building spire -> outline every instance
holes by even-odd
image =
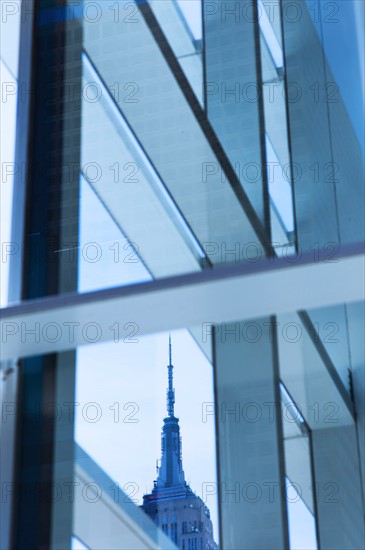
[[[171,336],[169,333],[169,357],[168,374],[168,378],[167,401],[167,412],[169,417],[174,417],[175,392],[173,386],[173,374],[172,355],[171,340]]]
[[[157,469],[157,478],[154,483],[154,487],[151,494],[148,498],[166,498],[172,494],[176,497],[176,495],[184,496],[192,494],[191,489],[185,481],[185,477],[182,464],[182,443],[180,434],[179,419],[174,415],[175,393],[173,385],[173,375],[172,354],[171,335],[169,335],[169,349],[168,347],[169,361],[167,366],[168,372],[167,405],[167,415],[163,420],[163,424],[161,436],[161,459],[160,464]]]
[[[169,332],[169,365],[173,364],[172,363],[172,358],[171,341],[171,335]]]
[[[183,534],[200,532],[199,538],[189,538],[189,549],[192,540],[201,541],[200,548],[219,550],[213,539],[213,530],[208,509],[200,497],[196,496],[186,481],[182,463],[182,442],[180,434],[179,420],[174,414],[175,395],[173,385],[173,371],[171,337],[169,334],[169,349],[167,403],[167,409],[168,415],[164,418],[161,436],[161,460],[156,462],[157,479],[153,480],[153,487],[151,493],[143,495],[143,503],[142,508],[157,526],[162,526],[162,530],[171,537],[177,548],[181,548],[181,540],[185,549],[187,537],[180,538],[181,528]],[[167,524],[165,519],[170,511],[174,514],[170,516],[171,526],[167,532]],[[184,528],[189,523],[189,530]]]

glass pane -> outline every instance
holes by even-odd
[[[1,61],[5,64],[7,71],[10,72],[12,79],[17,80],[18,76],[19,55],[20,37],[21,11],[21,0],[12,0],[11,2],[3,3],[1,11],[0,27],[1,31],[0,34],[1,38],[0,41]],[[5,80],[9,82],[7,74]]]
[[[324,322],[322,316],[321,323],[312,324],[308,315],[304,313],[299,314],[281,315],[277,318],[278,347],[280,364],[281,378],[304,418],[312,429],[317,429],[321,426],[325,427],[328,422],[345,426],[353,424],[353,407],[349,393],[349,385],[342,382],[334,365],[324,349],[321,339],[326,332],[333,328],[329,320]],[[337,351],[336,344],[332,352],[338,352],[340,358],[340,347]],[[341,331],[344,335],[343,327]]]
[[[325,2],[294,2],[283,0],[283,31],[285,39],[286,72],[288,87],[288,106],[292,156],[291,160],[297,169],[298,175],[294,182],[298,244],[302,252],[316,247],[325,248],[331,246],[337,248],[343,244],[364,241],[365,232],[364,219],[365,189],[362,147],[359,141],[359,125],[363,119],[363,98],[359,76],[357,35],[353,2],[341,1],[332,4]],[[346,69],[351,58],[351,73]]]
[[[292,484],[288,481],[288,489],[287,496],[288,504],[289,526],[290,548],[292,550],[301,550],[304,548],[310,550],[315,550],[318,548],[317,544],[315,528],[315,519],[304,503],[300,496],[296,491]]]
[[[19,300],[32,301],[6,310],[3,336],[8,360],[1,364],[1,464],[4,483],[1,547],[118,550],[164,549],[199,550],[270,548],[360,548],[364,538],[362,478],[364,474],[364,303],[342,304],[336,266],[341,246],[364,240],[363,91],[363,4],[358,1],[248,0],[104,0],[100,2],[53,0],[24,1],[21,8],[33,10],[20,16],[20,0],[1,3],[2,131],[1,231],[3,236],[1,304]],[[270,284],[279,285],[288,270],[267,258],[306,253],[318,262],[323,248],[332,265],[339,303],[326,308],[313,307],[322,289],[310,276],[301,287],[308,299],[306,311],[269,312]],[[222,264],[261,261],[261,268],[236,277],[234,269],[215,269]],[[296,276],[327,269],[298,265],[290,258]],[[99,289],[129,285],[134,288],[78,296]],[[161,334],[157,331],[198,323],[202,325]],[[253,317],[260,311],[266,318],[246,320],[247,305]],[[206,269],[197,285],[190,275]],[[291,290],[280,285],[278,302]],[[136,312],[137,319],[127,318],[128,307]],[[208,310],[216,322],[202,320]]]
[[[261,257],[265,246],[257,235],[262,229],[256,218],[246,214],[250,209],[248,201],[244,204],[230,182],[233,172],[222,166],[222,150],[209,129],[204,112],[185,81],[184,70],[195,93],[200,97],[202,76],[195,80],[201,60],[191,60],[196,48],[182,23],[181,14],[173,3],[155,1],[150,4],[119,3],[107,5],[97,23],[83,20],[84,42],[83,65],[82,166],[83,175],[119,229],[134,245],[138,256],[154,278],[190,272],[227,261],[237,261],[234,256],[238,244],[238,261]],[[114,15],[116,7],[123,14],[134,7],[133,18]],[[107,287],[107,281],[95,281],[95,288]],[[176,65],[174,53],[179,60],[180,68]],[[171,46],[174,54],[167,49]]]
[[[249,2],[244,4],[232,1],[222,3],[210,2],[204,4],[204,16],[206,88],[206,103],[208,117],[238,178],[240,184],[249,198],[257,215],[263,226],[267,225],[267,211],[265,182],[264,153],[261,140],[263,129],[262,110],[262,96],[257,68],[257,57],[258,51],[256,42],[255,3]]]
[[[201,0],[174,0],[167,2],[164,0],[150,0],[149,3],[177,59],[197,97],[201,105],[203,105],[203,73],[202,48],[202,39]]]
[[[344,103],[359,142],[364,152],[364,134],[362,121],[364,116],[364,99],[358,77],[364,79],[364,68],[363,64],[364,54],[363,49],[364,31],[362,23],[363,19],[363,8],[361,0],[349,1],[341,0],[332,5],[328,4],[323,0],[314,3],[309,0],[306,0],[309,12],[315,25],[316,29],[337,86],[336,90],[341,93],[341,98]],[[341,34],[341,41],[337,39]],[[347,63],[350,58],[352,63]]]
[[[286,475],[286,495],[288,510],[288,519],[290,546],[291,550],[306,548],[313,550],[317,550],[316,519],[316,512],[315,501],[317,497],[315,482],[313,478],[312,453],[310,433],[303,417],[285,387],[281,384],[281,402],[283,417],[283,427]]]
[[[157,541],[160,548],[193,548],[215,549],[219,537],[218,520],[214,422],[207,412],[214,409],[212,366],[188,331],[171,332],[171,347],[166,333],[145,337],[138,336],[138,329],[134,326],[123,342],[81,347],[77,350],[75,412],[75,482],[81,485],[76,487],[74,510],[74,534],[90,548],[141,548],[148,538]],[[103,508],[110,500],[119,520],[113,523]],[[92,514],[93,522],[87,521],[87,513]],[[100,519],[93,509],[100,508]],[[84,488],[84,501],[80,496]],[[97,485],[86,485],[86,481]],[[135,546],[139,539],[141,546]]]
[[[88,550],[86,546],[78,539],[76,537],[72,537],[71,545],[71,549],[74,550]]]
[[[4,308],[8,303],[9,273],[9,265],[12,256],[22,254],[18,243],[12,241],[11,233],[12,213],[13,183],[16,165],[15,162],[15,142],[16,120],[17,92],[18,83],[1,58],[1,81],[0,83],[2,92],[1,111],[1,135],[6,137],[6,139],[1,139],[1,171],[2,175],[0,185],[1,201],[0,230],[2,243],[1,260],[0,264],[1,274],[1,281],[0,305]]]
[[[179,6],[186,21],[195,39],[197,40],[201,39],[202,35],[202,0],[177,0],[178,6]]]

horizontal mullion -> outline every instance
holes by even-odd
[[[343,303],[365,300],[364,279],[364,252],[360,245],[342,248],[336,262],[324,261],[329,252],[322,254],[313,263],[313,253],[304,255],[295,262],[294,258],[265,260],[261,262],[227,265],[212,270],[173,277],[141,284],[119,287],[81,294],[72,293],[29,301],[2,310],[1,333],[1,360],[24,357],[73,349],[79,346],[108,341],[136,341],[140,335],[164,331],[198,326],[204,323],[218,323],[250,319]]]

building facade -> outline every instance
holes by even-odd
[[[357,0],[1,0],[1,16],[1,279],[1,549],[174,550],[214,546],[229,550],[295,549],[318,550],[363,550],[364,534],[365,426],[365,334],[364,29],[364,1]],[[182,465],[179,420],[175,417],[171,360],[169,367],[168,409],[162,431],[162,457],[155,485],[147,495],[153,478],[152,457],[159,454],[156,435],[163,413],[158,395],[159,342],[171,332],[183,360],[179,396],[180,418],[199,430],[194,449],[184,441],[184,467],[194,481],[187,486]],[[211,444],[202,447],[203,462],[192,463],[204,432]],[[211,501],[199,494],[199,483],[208,482]]]
[[[175,393],[173,385],[173,370],[170,338],[169,346],[168,384],[167,395],[167,411],[168,415],[164,420],[161,439],[161,462],[157,469],[158,476],[154,483],[152,493],[144,495],[142,508],[157,526],[161,527],[162,531],[182,550],[217,550],[217,545],[214,540],[213,527],[208,507],[204,503],[202,499],[195,494],[185,480],[182,462],[182,443],[180,434],[179,419],[174,415]]]

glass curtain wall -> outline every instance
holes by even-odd
[[[96,295],[102,304],[111,287],[147,288],[155,279],[172,290],[187,285],[195,272],[206,271],[208,287],[216,273],[227,273],[238,264],[269,270],[281,260],[295,270],[302,258],[313,263],[338,264],[342,248],[364,242],[364,185],[357,68],[346,73],[347,54],[360,66],[359,53],[350,36],[361,38],[352,2],[162,0],[83,2],[68,0],[23,0],[21,8],[19,74],[13,56],[6,49],[2,60],[13,81],[30,92],[19,96],[15,159],[14,188],[11,243],[6,249],[9,285],[8,300],[13,306],[49,307],[59,297],[64,307]],[[57,354],[57,317],[40,332],[40,324],[20,327],[34,344],[31,356],[2,363],[3,403],[14,405],[2,430],[5,478],[13,488],[5,504],[5,547],[64,548],[177,548],[184,550],[232,548],[360,548],[364,537],[362,480],[364,471],[363,345],[363,303],[343,304],[340,298],[335,306],[288,312],[220,321],[225,304],[197,326],[172,330],[172,359],[169,350],[169,335],[156,328],[141,337],[145,314],[129,319],[123,311],[114,311],[109,342],[99,342],[101,321],[92,317],[83,329],[84,346],[76,347],[72,336],[78,313],[67,318],[70,337],[66,351]],[[271,295],[258,281],[255,295],[258,303]],[[46,356],[36,350],[41,338],[52,344]],[[344,36],[344,54],[340,54],[336,32]],[[181,307],[197,309],[201,307],[199,300]],[[156,302],[156,319],[164,313]],[[5,449],[14,449],[13,461]]]

